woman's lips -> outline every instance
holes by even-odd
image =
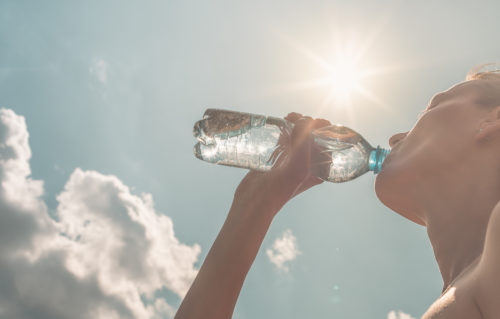
[[[387,156],[382,164],[381,170],[383,170],[385,165],[391,161],[393,157],[397,154],[397,150],[400,148],[401,144],[402,143],[398,143],[396,146],[390,149],[390,153]]]

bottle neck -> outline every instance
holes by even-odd
[[[369,170],[374,172],[374,174],[376,174],[381,170],[383,161],[384,161],[387,156],[390,152],[390,150],[381,148],[380,146],[377,146],[377,148],[372,150],[369,157]]]

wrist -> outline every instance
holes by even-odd
[[[230,210],[229,215],[237,215],[243,218],[256,219],[267,221],[271,223],[274,217],[279,211],[283,205],[279,203],[272,199],[272,196],[268,197],[258,196],[253,196],[250,192],[243,195],[235,194]]]
[[[262,172],[250,171],[241,182],[235,192],[233,201],[232,210],[237,210],[248,214],[257,215],[264,218],[273,218],[292,196],[291,188],[294,186],[287,179],[275,172]]]

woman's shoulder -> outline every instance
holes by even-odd
[[[485,318],[500,318],[500,303],[497,302],[500,300],[500,201],[493,209],[488,222],[485,238],[483,251],[478,264],[474,272],[475,285],[474,290],[475,299]]]

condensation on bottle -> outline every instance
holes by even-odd
[[[198,140],[194,149],[195,157],[211,163],[268,172],[283,156],[287,156],[291,143],[291,133],[295,124],[283,119],[254,114],[215,109],[208,109],[205,113],[202,120],[195,123],[193,133]],[[326,181],[338,183],[351,180],[371,170],[375,173],[379,172],[383,162],[389,151],[379,147],[374,148],[359,134],[351,129],[341,125],[333,125],[314,130],[312,134],[314,142],[311,151],[311,173]]]
[[[312,151],[311,168],[313,174],[324,180],[338,183],[351,180],[369,171],[369,158],[373,148],[359,134],[349,128],[339,125],[334,125],[318,129],[312,132],[314,142]]]
[[[293,128],[293,124],[283,119],[246,113],[215,109],[207,109],[202,120],[195,123],[193,133],[199,142],[195,145],[194,152],[196,157],[208,162],[223,165],[245,168],[260,171],[269,171],[274,165],[283,152],[289,147],[291,132]]]

